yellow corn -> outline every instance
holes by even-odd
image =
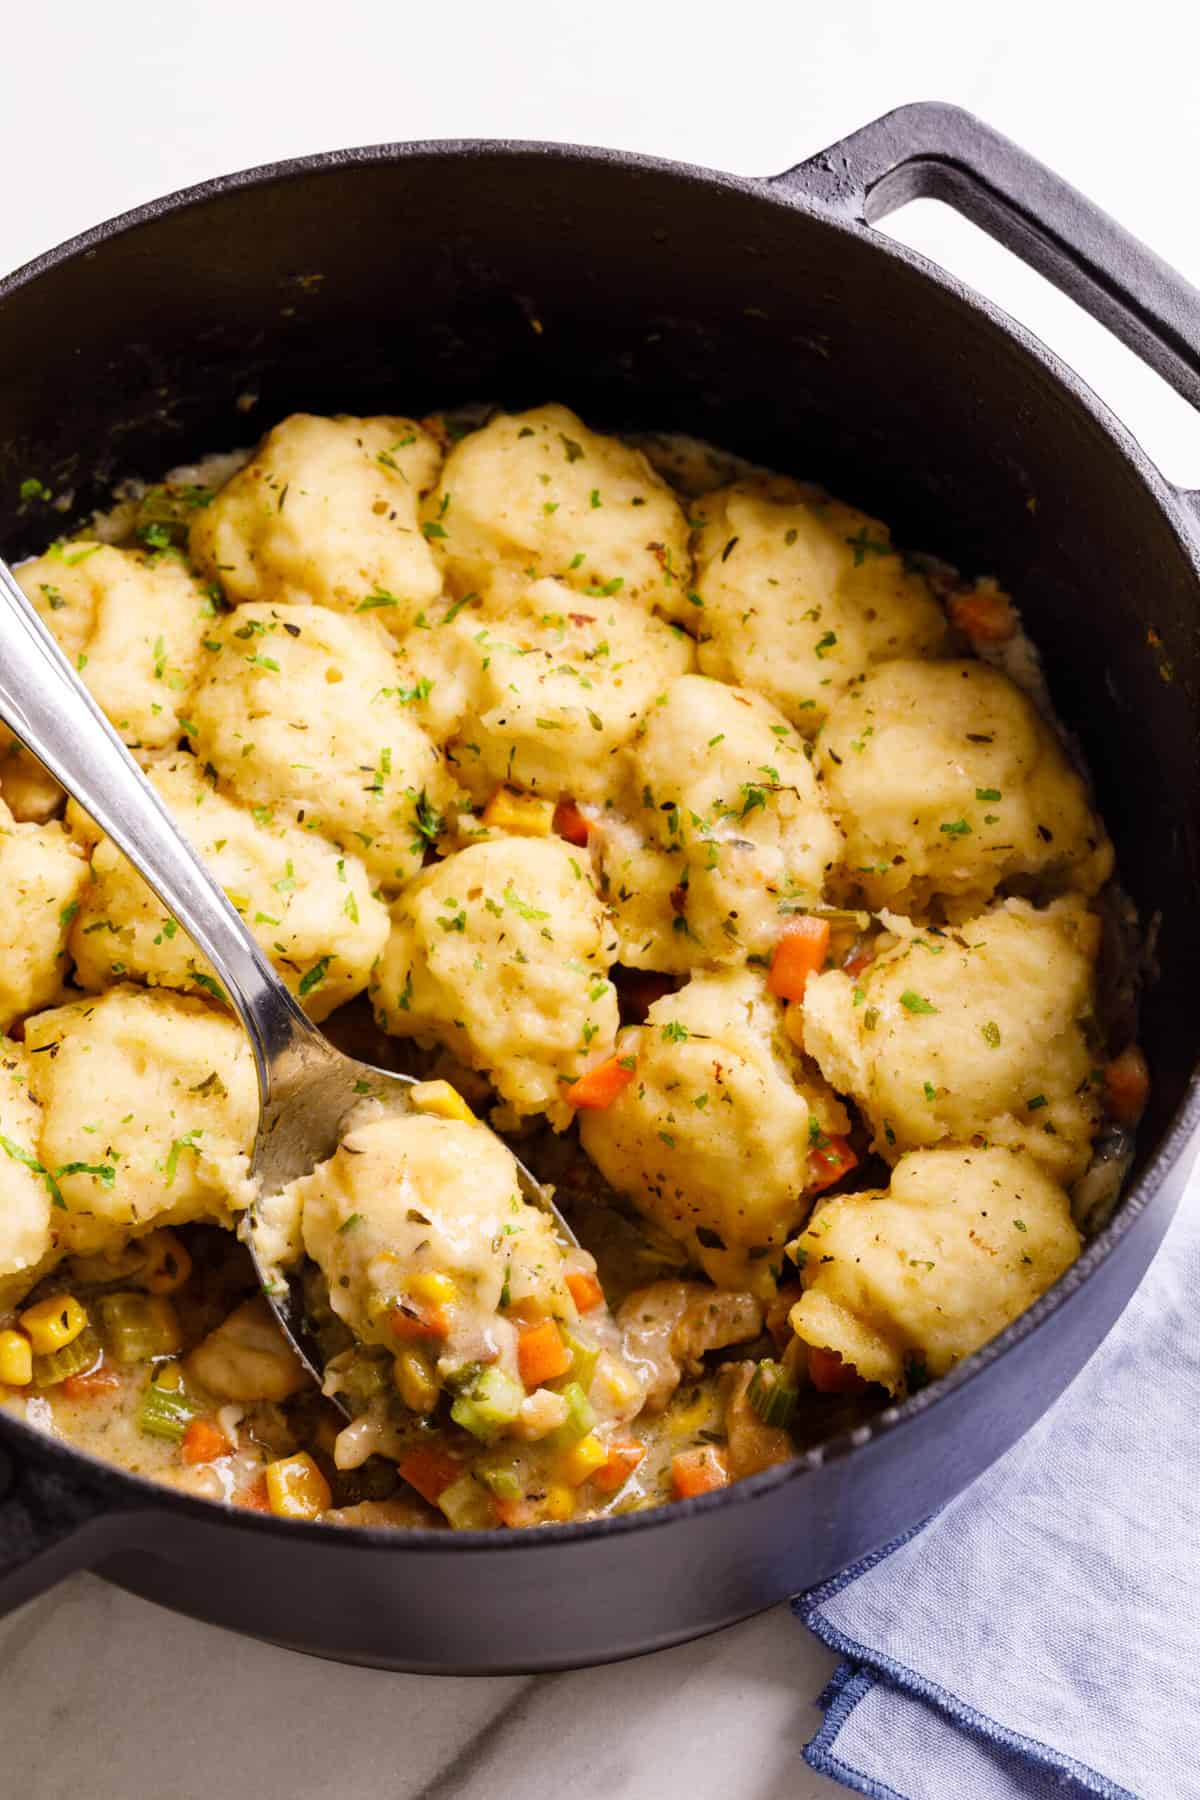
[[[424,1414],[431,1412],[436,1405],[439,1389],[425,1359],[415,1350],[407,1348],[397,1353],[393,1364],[395,1385],[405,1405],[414,1412]]]
[[[446,1119],[469,1123],[475,1121],[475,1116],[463,1098],[449,1082],[441,1080],[416,1083],[409,1091],[410,1102],[418,1111]]]
[[[317,1465],[306,1452],[278,1460],[268,1465],[265,1472],[270,1511],[277,1517],[295,1520],[312,1520],[331,1506],[331,1494],[329,1486]]]
[[[88,1315],[78,1300],[68,1294],[58,1294],[40,1302],[19,1315],[19,1323],[28,1334],[34,1353],[49,1354],[71,1344],[88,1325]]]
[[[590,1391],[607,1412],[622,1413],[640,1401],[642,1393],[641,1386],[632,1371],[606,1352],[602,1352],[594,1373]]]
[[[712,1403],[710,1395],[702,1388],[695,1400],[688,1404],[672,1407],[668,1415],[668,1426],[671,1435],[677,1437],[691,1436],[710,1422]]]
[[[543,1517],[554,1522],[566,1522],[573,1517],[576,1506],[575,1497],[570,1487],[560,1483],[549,1485],[542,1508]]]
[[[0,1384],[15,1387],[22,1387],[31,1383],[33,1351],[30,1339],[22,1332],[15,1329],[0,1330]]]
[[[411,1278],[408,1284],[408,1291],[415,1299],[433,1304],[445,1304],[456,1298],[457,1288],[453,1280],[442,1273],[420,1273]]]
[[[161,1229],[150,1234],[142,1243],[147,1253],[147,1262],[142,1278],[148,1291],[154,1294],[167,1294],[175,1291],[185,1283],[192,1271],[192,1260],[187,1250],[173,1231]]]
[[[784,1019],[785,1034],[795,1045],[803,1050],[805,1046],[804,1031],[805,1023],[803,1002],[792,1001],[786,1005]]]
[[[563,1454],[558,1466],[563,1479],[572,1487],[579,1487],[609,1458],[607,1449],[594,1434],[589,1433]]]
[[[516,835],[549,836],[552,832],[555,807],[552,801],[514,792],[502,786],[494,793],[484,809],[481,820],[487,826]]]

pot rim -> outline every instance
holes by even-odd
[[[702,1511],[752,1503],[760,1496],[800,1480],[817,1468],[869,1449],[881,1436],[929,1413],[1038,1329],[1084,1286],[1141,1218],[1200,1127],[1200,1056],[1183,1095],[1147,1165],[1122,1196],[1115,1215],[1064,1275],[1012,1324],[929,1386],[865,1422],[780,1464],[711,1493],[627,1514],[516,1531],[499,1528],[453,1534],[444,1528],[350,1526],[288,1521],[192,1496],[109,1462],[0,1411],[0,1442],[10,1437],[39,1464],[53,1463],[129,1500],[131,1510],[162,1509],[218,1528],[232,1526],[308,1544],[336,1543],[346,1549],[462,1555],[531,1550],[544,1541],[558,1545],[658,1529]],[[31,259],[0,279],[0,302],[41,276],[159,218],[242,191],[349,168],[413,160],[540,160],[613,165],[633,175],[652,173],[727,190],[801,211],[832,232],[869,242],[880,255],[906,265],[1004,333],[1090,416],[1149,490],[1190,564],[1200,592],[1200,545],[1181,490],[1168,481],[1125,426],[1082,377],[1020,322],[921,253],[828,206],[804,187],[804,165],[772,177],[745,176],[627,150],[535,140],[437,139],[400,141],[311,153],[227,173],[151,199],[88,228]]]

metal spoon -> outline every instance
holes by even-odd
[[[0,560],[0,719],[52,774],[126,856],[215,969],[250,1038],[259,1083],[260,1111],[251,1167],[262,1195],[272,1194],[334,1152],[347,1114],[368,1095],[406,1103],[414,1078],[355,1061],[336,1050],[306,1017],[228,899],[204,866],[22,592],[10,569]],[[321,1377],[320,1358],[305,1322],[297,1275],[282,1292],[258,1260],[252,1229],[249,1246],[267,1298],[285,1334],[318,1382]],[[552,1213],[566,1241],[575,1243],[574,1234],[529,1171],[517,1161],[523,1196]]]

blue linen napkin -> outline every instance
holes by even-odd
[[[810,1766],[877,1800],[1200,1800],[1200,1183],[1194,1175],[1179,1212],[1135,1297],[1112,1332],[1052,1410],[998,1463],[928,1522],[793,1604],[797,1615],[844,1660],[821,1698],[825,1724],[803,1753]]]

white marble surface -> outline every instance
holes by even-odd
[[[1003,8],[858,0],[853,6],[745,0],[738,7],[618,0],[596,7],[462,0],[455,7],[345,0],[334,10],[298,0],[208,0],[204,6],[63,1],[6,11],[0,267],[11,267],[104,215],[219,171],[329,146],[413,136],[520,136],[615,144],[751,173],[778,170],[887,108],[913,98],[951,98],[979,112],[1061,170],[1198,281],[1200,221],[1193,193],[1200,152],[1200,16],[1168,0],[1146,0],[1135,10],[1012,0]],[[322,1665],[174,1617],[81,1575],[0,1625],[0,1793],[36,1800],[195,1800],[230,1791],[268,1800],[508,1800],[662,1800],[675,1794],[753,1800],[815,1800],[843,1791],[805,1772],[797,1753],[817,1720],[811,1704],[831,1663],[784,1611],[639,1663],[540,1679],[432,1680]],[[893,227],[987,289],[1071,359],[1136,430],[1170,476],[1200,485],[1200,437],[1195,416],[1077,311],[939,207],[916,206]]]

